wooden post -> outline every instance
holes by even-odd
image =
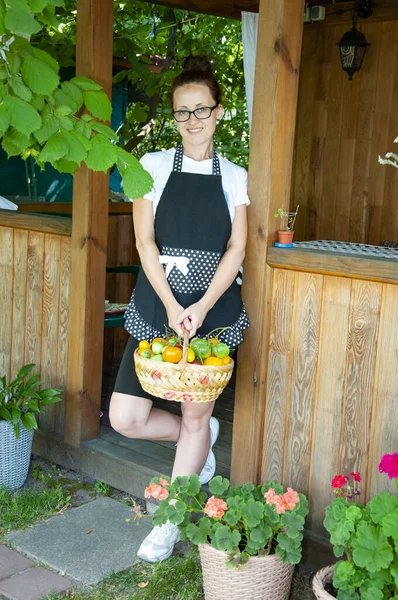
[[[252,327],[245,333],[245,343],[240,347],[235,400],[231,478],[234,483],[243,483],[247,481],[260,482],[261,474],[265,405],[273,399],[266,397],[266,387],[271,310],[272,270],[266,263],[267,248],[275,243],[278,220],[272,217],[279,207],[289,208],[301,48],[302,43],[304,0],[260,0],[253,112],[249,169],[249,193],[252,203],[249,209],[249,235],[244,269],[243,296]]]
[[[82,441],[98,437],[100,423],[99,416],[101,395],[104,309],[107,244],[109,189],[109,174],[90,171],[83,165],[74,175],[72,234],[72,253],[67,385],[65,403],[65,442],[78,446]],[[107,94],[111,96],[112,76],[113,0],[77,0],[77,28],[76,75],[90,77],[102,86]]]

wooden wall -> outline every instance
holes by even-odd
[[[365,501],[380,491],[393,490],[387,476],[378,474],[378,464],[382,454],[397,451],[398,414],[395,406],[398,398],[398,321],[396,317],[398,302],[398,286],[344,277],[290,271],[276,268],[273,275],[272,314],[267,382],[267,401],[264,426],[262,481],[276,480],[308,494],[311,505],[308,526],[312,533],[323,535],[324,508],[332,499],[330,483],[334,475],[360,471],[363,479],[361,500]]]
[[[305,25],[304,31],[291,202],[291,206],[300,205],[296,226],[295,240],[330,239],[379,245],[385,239],[398,241],[398,169],[378,164],[378,155],[384,156],[389,150],[397,152],[398,146],[392,142],[398,135],[398,3],[375,0],[374,15],[366,20],[359,19],[358,26],[371,44],[366,53],[362,69],[350,81],[342,69],[336,44],[345,32],[351,28],[349,6],[345,12],[338,3],[332,7],[334,14],[328,15],[323,23]]]
[[[0,321],[0,376],[6,375],[7,379],[15,377],[20,368],[27,363],[35,363],[43,381],[49,386],[64,388],[66,383],[68,343],[69,293],[71,247],[71,235],[62,235],[0,225],[0,296],[1,300]],[[63,430],[64,402],[46,408],[46,412],[40,416],[40,426],[43,431],[54,431],[61,434]]]

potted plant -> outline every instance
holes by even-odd
[[[33,435],[33,430],[38,428],[35,415],[41,412],[43,407],[60,401],[61,390],[49,388],[41,389],[42,384],[39,374],[35,374],[28,377],[35,366],[34,364],[28,364],[21,368],[15,379],[11,380],[7,385],[6,376],[0,377],[0,487],[4,487],[10,491],[20,488],[25,482],[29,468]]]
[[[324,600],[334,598],[345,600],[352,600],[356,599],[371,600],[397,599],[398,579],[398,496],[387,492],[380,493],[364,505],[358,503],[360,474],[351,472],[349,476],[338,475],[331,481],[336,497],[326,509],[324,524],[329,533],[335,556],[345,559],[318,572],[313,581],[313,590],[316,598]],[[380,472],[387,473],[390,479],[394,479],[398,490],[398,453],[382,456],[379,468]]]
[[[288,245],[292,244],[292,242],[294,235],[294,225],[299,207],[298,205],[295,212],[287,212],[283,210],[283,207],[278,209],[277,213],[273,214],[275,218],[281,218],[280,227],[278,231],[278,242],[281,244]]]
[[[294,565],[300,562],[304,522],[309,509],[306,497],[289,488],[285,491],[282,485],[273,482],[256,486],[252,483],[231,487],[227,479],[217,476],[209,482],[210,496],[202,491],[198,474],[190,477],[177,477],[171,484],[167,478],[154,478],[145,491],[146,498],[154,497],[161,501],[153,517],[153,525],[163,525],[168,521],[179,525],[181,539],[188,539],[199,547],[204,582],[205,598],[209,600],[252,598],[271,598],[275,600],[288,600]]]

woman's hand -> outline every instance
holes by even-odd
[[[175,331],[178,335],[182,337],[184,333],[184,329],[191,330],[191,321],[187,318],[180,319],[181,315],[186,312],[182,306],[176,302],[170,306],[166,308],[168,319],[168,326]]]
[[[207,314],[207,312],[203,305],[199,302],[193,304],[186,309],[182,311],[179,315],[176,320],[176,324],[181,327],[183,323],[184,328],[190,330],[190,339],[195,335],[197,331],[201,326]]]

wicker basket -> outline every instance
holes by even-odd
[[[229,569],[225,563],[227,554],[214,548],[209,544],[199,545],[200,558],[203,576],[205,600],[247,600],[287,600],[289,597],[294,565],[283,563],[279,557],[275,554],[263,557],[251,557],[246,565],[235,569]]]
[[[20,437],[17,439],[12,425],[8,421],[0,420],[0,488],[4,486],[8,491],[12,491],[21,487],[24,483],[28,473],[30,462],[33,435],[33,431],[29,432],[20,421]]]
[[[138,354],[138,348],[134,354],[134,359],[137,376],[141,385],[144,390],[154,396],[169,400],[180,402],[208,402],[215,401],[222,392],[230,379],[234,368],[234,361],[222,366],[209,366],[187,363],[187,356],[189,341],[189,332],[184,332],[183,355],[181,362],[176,364],[148,359]]]
[[[318,571],[314,577],[312,587],[315,597],[319,600],[329,600],[336,597],[326,591],[324,586],[332,581],[335,565],[331,565]]]

